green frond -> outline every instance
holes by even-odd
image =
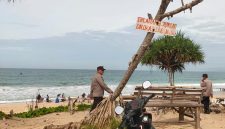
[[[176,35],[174,36],[162,36],[158,38],[153,40],[152,44],[150,49],[148,49],[141,61],[141,64],[144,65],[154,66],[158,66],[158,68],[164,71],[172,70],[174,72],[181,72],[185,69],[184,64],[189,63],[195,64],[200,63],[204,63],[204,54],[200,45],[195,43],[195,42],[188,37],[186,37],[184,33],[182,31],[178,31]]]

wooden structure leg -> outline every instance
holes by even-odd
[[[200,107],[196,107],[195,110],[195,129],[199,129],[200,127]]]
[[[184,107],[179,107],[179,121],[184,121],[184,114],[185,112]]]

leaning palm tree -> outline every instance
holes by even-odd
[[[194,43],[194,41],[187,37],[185,37],[185,34],[180,31],[174,37],[168,36],[163,36],[158,38],[152,42],[152,44],[151,49],[147,50],[147,51],[141,61],[142,65],[148,65],[153,66],[157,65],[161,70],[166,71],[168,72],[169,82],[170,82],[170,86],[174,86],[174,73],[178,71],[178,72],[182,72],[185,69],[184,64],[189,63],[194,63],[192,64],[200,63],[204,63],[204,55],[199,44]]]
[[[143,41],[137,51],[132,58],[132,59],[129,63],[127,70],[121,80],[119,84],[115,90],[112,96],[109,98],[104,99],[97,107],[96,109],[92,111],[90,115],[86,118],[83,120],[82,125],[86,124],[91,125],[95,125],[99,128],[103,128],[103,127],[108,125],[108,123],[111,119],[113,117],[114,113],[112,112],[114,108],[113,106],[115,105],[114,103],[117,98],[121,93],[134,71],[137,67],[141,60],[147,49],[151,44],[155,33],[153,32],[148,32],[145,37]],[[164,18],[171,18],[180,13],[188,9],[192,12],[192,8],[202,2],[204,0],[192,0],[185,4],[183,0],[181,0],[181,6],[171,11],[167,11],[167,7],[174,1],[172,0],[161,0],[158,10],[154,18],[153,18],[151,14],[148,15],[149,18],[161,22],[159,21],[163,21]],[[67,125],[64,127],[68,127]]]
[[[106,101],[102,101],[95,110],[88,118],[83,121],[83,125],[84,124],[86,123],[90,125],[98,123],[97,125],[100,129],[101,128],[106,125],[111,118],[112,115],[110,115],[111,111],[107,110],[109,109],[113,109],[108,105],[113,105],[115,104],[110,104],[119,96],[126,85],[132,74],[137,67],[137,66],[140,62],[149,46],[151,46],[152,42],[151,42],[154,36],[154,33],[152,32],[148,32],[145,37],[143,41],[137,51],[132,58],[132,59],[129,63],[128,69],[127,70],[121,80],[119,84],[115,90],[111,98]],[[167,12],[167,8],[172,1],[173,3],[173,0],[161,0],[161,2],[155,17],[154,20],[161,21],[165,18],[171,18],[175,16],[177,14],[188,9],[192,12],[192,8],[202,2],[204,0],[193,0],[190,2],[186,4],[184,4],[183,0],[181,0],[182,4],[182,6],[175,9]],[[153,19],[152,15],[150,14],[147,16],[151,19]],[[110,100],[112,100],[111,102],[107,102]],[[103,121],[102,119],[103,117]]]

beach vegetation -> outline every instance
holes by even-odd
[[[68,107],[66,106],[59,106],[57,107],[51,107],[47,108],[45,107],[34,110],[31,110],[27,112],[19,113],[15,114],[14,116],[22,118],[30,118],[37,117],[51,113],[58,112],[64,112],[68,111]]]
[[[92,125],[83,125],[82,124],[81,129],[98,129],[96,126]]]
[[[77,109],[75,110],[79,111],[83,111],[91,108],[91,105],[85,104],[79,104],[78,106],[77,104]]]
[[[37,117],[48,114],[58,112],[67,112],[68,110],[68,106],[59,106],[57,107],[51,107],[45,108],[47,107],[39,108],[34,110],[30,110],[27,112],[20,113],[14,114],[14,116],[22,118],[30,118]],[[90,109],[91,105],[85,104],[81,104],[77,105],[76,111],[83,111],[89,109]]]
[[[175,36],[163,36],[153,40],[152,44],[146,52],[144,56],[141,61],[142,65],[153,66],[158,66],[159,69],[167,72],[169,80],[170,86],[174,86],[174,76],[175,72],[182,72],[185,68],[185,64],[193,63],[194,64],[200,63],[204,63],[204,54],[201,49],[200,45],[195,43],[194,41],[187,37],[185,35],[183,32],[179,31]]]
[[[7,117],[7,114],[3,113],[5,112],[0,111],[0,120],[2,120],[2,119]]]
[[[111,117],[111,121],[110,119],[109,124],[105,125],[104,129],[118,129],[119,126],[121,122],[121,119],[116,117]],[[81,126],[81,129],[98,129],[96,125],[84,124]]]
[[[119,126],[121,122],[121,119],[114,117],[113,117],[110,122],[110,129],[117,129]]]

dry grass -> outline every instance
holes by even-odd
[[[83,120],[82,125],[93,125],[98,128],[101,129],[105,127],[107,127],[111,120],[114,116],[115,102],[110,100],[110,98],[105,98],[105,99],[101,101],[95,109]]]

